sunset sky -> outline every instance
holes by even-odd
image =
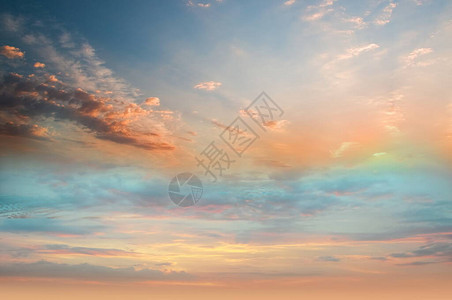
[[[0,3],[0,299],[138,299],[276,299],[452,299],[452,0],[307,0],[29,1],[9,1]],[[168,185],[175,175],[186,172],[195,174],[203,183],[203,196],[195,206],[179,207],[168,198]],[[221,136],[238,116],[256,139],[240,156],[233,152]],[[232,161],[214,181],[196,161],[213,141]],[[273,120],[260,124],[245,111],[263,91],[281,110]]]

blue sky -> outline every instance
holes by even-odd
[[[232,287],[259,295],[259,285],[282,290],[289,296],[312,289],[320,299],[329,299],[333,293],[343,297],[353,290],[360,300],[377,286],[408,298],[423,293],[428,298],[445,295],[451,275],[452,119],[452,95],[450,91],[452,12],[450,0],[392,0],[175,1],[10,1],[1,4],[0,27],[0,200],[0,278],[12,286],[24,282],[33,287],[22,292],[32,294],[40,283],[73,284],[74,299],[79,297],[75,286],[99,285],[119,288],[137,294],[136,287],[153,287],[187,296],[184,288],[212,287],[218,294]],[[194,172],[204,184],[204,194],[197,206],[179,208],[167,197],[168,182],[180,172]],[[236,161],[214,184],[196,163],[196,159],[213,140]],[[240,158],[218,137],[238,115],[260,136]],[[281,117],[258,126],[244,110],[264,90],[284,111]],[[39,290],[43,297],[51,288]],[[404,288],[393,287],[391,279]]]

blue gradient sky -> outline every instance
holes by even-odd
[[[451,275],[452,121],[451,66],[452,2],[444,0],[292,1],[173,1],[9,1],[1,4],[0,29],[0,191],[0,283],[5,286],[30,285],[22,292],[5,288],[4,296],[26,297],[29,293],[50,297],[52,286],[37,290],[40,284],[54,283],[74,289],[74,300],[86,286],[113,287],[136,294],[147,287],[190,297],[203,290],[184,290],[209,286],[208,294],[245,289],[257,297],[264,287],[284,290],[288,298],[308,291],[318,299],[366,295],[382,289],[399,300],[422,294],[427,299],[446,299]],[[239,115],[259,134],[259,139],[213,184],[197,165],[195,158],[212,140],[225,147],[218,135]],[[187,171],[197,174],[204,183],[204,194],[198,205],[182,209],[172,203],[166,193],[172,176]],[[279,120],[265,124],[265,132],[242,112],[263,90],[285,111]]]

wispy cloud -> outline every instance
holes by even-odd
[[[363,53],[371,51],[376,49],[380,47],[378,44],[373,43],[358,47],[350,48],[346,50],[346,53],[342,54],[337,57],[338,60],[345,60],[350,59],[357,56],[361,55]]]
[[[385,6],[380,14],[375,18],[374,23],[374,24],[379,25],[384,25],[390,22],[391,17],[394,9],[397,7],[397,3],[391,2],[386,6]]]
[[[340,260],[339,258],[332,256],[321,256],[317,258],[318,261],[333,262],[339,262]]]
[[[445,258],[452,263],[452,242],[440,242],[438,243],[432,243],[424,245],[416,249],[411,252],[395,253],[391,254],[391,257],[398,258],[402,258],[425,257],[430,257]]]
[[[203,90],[212,91],[220,87],[222,84],[221,82],[209,81],[205,82],[202,82],[198,84],[195,85],[194,88],[197,89]]]
[[[78,255],[99,256],[103,256],[107,257],[112,256],[132,256],[136,253],[119,249],[104,248],[84,247],[72,247],[67,245],[61,244],[50,244],[45,246],[41,249],[36,249],[37,252],[46,254],[59,255]]]
[[[192,7],[196,6],[199,7],[203,8],[207,8],[211,7],[211,3],[199,2],[194,2],[191,0],[190,0],[186,2],[186,5]],[[218,1],[216,2],[222,2],[220,1],[216,0]]]
[[[308,6],[306,10],[306,14],[303,16],[303,20],[310,22],[322,19],[324,16],[332,12],[333,8],[332,7],[335,1],[336,0],[324,0],[319,3],[320,4]]]
[[[104,282],[132,281],[149,281],[156,280],[160,281],[183,280],[191,280],[195,277],[185,272],[174,272],[176,271],[165,272],[149,269],[136,269],[133,267],[114,268],[84,263],[75,265],[54,263],[46,261],[39,261],[30,263],[22,263],[2,264],[0,270],[0,277],[32,277],[55,278],[67,278],[90,281],[92,280]]]
[[[360,144],[356,142],[343,142],[338,148],[333,151],[330,151],[332,157],[335,158],[339,158],[343,156],[348,152],[351,152],[359,148]]]
[[[403,59],[404,62],[406,67],[413,66],[423,66],[433,63],[430,61],[420,61],[420,57],[424,56],[433,52],[433,48],[419,48],[414,50],[405,57]]]

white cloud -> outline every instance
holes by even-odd
[[[209,3],[205,3],[199,2],[195,4],[193,1],[190,0],[186,2],[186,5],[192,7],[196,6],[204,8],[207,8],[211,6],[211,4]],[[216,2],[220,2],[222,1],[218,1]]]
[[[320,3],[321,4],[308,6],[307,10],[308,14],[306,14],[302,19],[309,22],[318,20],[323,18],[323,17],[334,10],[330,7],[334,4],[335,0],[325,0]]]
[[[364,46],[352,48],[347,49],[346,53],[344,54],[339,55],[337,58],[339,60],[343,60],[352,58],[366,52],[379,48],[379,45],[372,43]]]
[[[432,62],[423,62],[419,61],[419,57],[420,57],[433,52],[433,48],[419,48],[414,50],[410,53],[410,54],[403,58],[406,67],[411,66],[417,65],[418,66],[422,66],[430,64]]]
[[[289,6],[293,5],[296,1],[297,0],[288,0],[284,2],[284,5]]]
[[[209,3],[198,3],[197,5],[200,7],[207,8],[211,6],[211,4]]]
[[[336,149],[334,151],[330,151],[331,157],[334,158],[338,158],[342,157],[345,153],[350,152],[357,149],[360,145],[359,143],[355,142],[342,142],[340,146]]]
[[[105,66],[103,61],[97,57],[96,53],[92,46],[85,42],[80,42],[71,38],[69,34],[65,34],[64,43],[67,45],[73,45],[69,52],[65,46],[62,49],[58,47],[61,39],[56,43],[52,40],[43,34],[37,33],[30,34],[25,31],[22,38],[23,42],[33,47],[33,49],[42,59],[47,68],[53,73],[60,74],[60,79],[64,82],[90,92],[101,91],[111,91],[115,96],[115,98],[131,99],[138,96],[130,86],[121,79],[115,76],[111,70]]]
[[[355,28],[360,29],[365,27],[366,25],[365,21],[360,17],[351,17],[344,20],[347,22],[353,24]]]
[[[397,4],[392,2],[385,7],[380,15],[374,20],[374,24],[379,25],[384,25],[390,22],[390,19],[392,15],[393,11],[397,6]]]
[[[222,83],[221,82],[209,81],[207,82],[202,82],[194,86],[195,89],[199,89],[203,90],[212,91],[216,89],[222,85]]]

